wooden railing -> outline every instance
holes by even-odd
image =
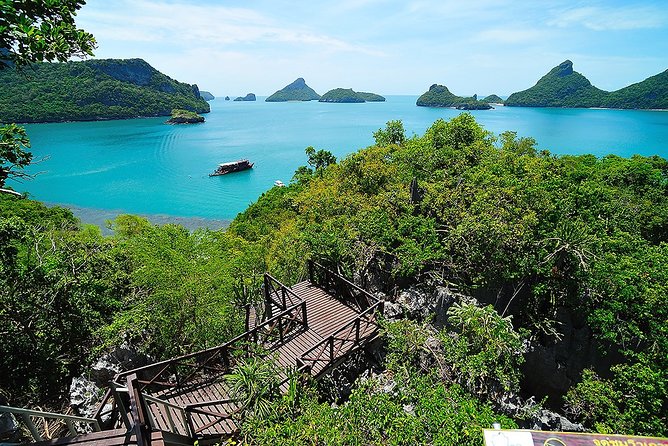
[[[314,261],[309,260],[308,265],[309,278],[310,282],[326,290],[355,309],[360,313],[377,304],[380,300],[365,290],[333,271]]]
[[[266,346],[278,341],[283,342],[286,336],[297,330],[308,327],[308,322],[305,302],[301,301],[291,306],[287,307],[284,311],[254,327],[248,331],[219,346],[152,364],[118,374],[114,380],[118,383],[122,383],[129,375],[137,374],[140,391],[151,393],[170,388],[180,387],[195,380],[201,380],[227,373],[231,370],[235,362],[235,352],[247,353],[251,344],[261,344]]]
[[[100,425],[96,419],[62,414],[54,413],[4,406],[0,406],[0,413],[9,413],[14,415],[22,421],[25,426],[30,432],[33,439],[36,442],[46,440],[40,432],[32,418],[42,419],[44,423],[47,420],[57,420],[63,423],[66,428],[69,435],[75,436],[82,433],[86,433],[86,429],[77,429],[77,424],[87,425],[95,432],[100,431]]]
[[[383,301],[378,301],[360,314],[356,318],[316,345],[302,354],[297,360],[297,369],[302,372],[309,373],[316,378],[323,373],[330,367],[363,345],[373,340],[378,334],[377,316],[383,312]]]
[[[278,307],[281,311],[285,311],[289,307],[302,302],[302,299],[298,296],[289,288],[267,273],[265,273],[264,276],[264,288],[263,286],[265,302],[265,317],[269,318],[273,317],[273,306]]]

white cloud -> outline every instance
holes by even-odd
[[[170,3],[160,0],[150,0],[128,1],[121,1],[121,6],[101,5],[96,9],[83,9],[77,22],[85,28],[93,29],[100,44],[104,45],[105,40],[123,41],[162,42],[166,45],[181,46],[200,45],[204,46],[269,44],[274,43],[293,43],[317,46],[328,51],[358,52],[364,54],[377,54],[377,51],[332,37],[314,32],[306,28],[296,29],[292,26],[283,26],[270,18],[251,9],[235,8],[220,6],[200,6],[182,3]]]
[[[659,28],[666,23],[666,10],[660,10],[649,7],[643,7],[627,6],[616,8],[608,8],[590,6],[553,11],[553,17],[547,24],[559,27],[581,26],[596,31],[619,30],[626,30]]]

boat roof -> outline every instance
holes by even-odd
[[[248,159],[242,159],[236,161],[223,163],[219,164],[219,167],[223,167],[230,166],[243,163],[248,163]]]

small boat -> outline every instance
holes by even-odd
[[[248,159],[243,159],[238,161],[223,163],[219,164],[215,171],[208,176],[217,176],[249,169],[253,167],[254,163],[250,163]]]
[[[279,187],[285,187],[285,185],[281,180],[277,180],[274,182],[274,186]]]

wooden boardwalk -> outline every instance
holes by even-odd
[[[241,358],[256,354],[258,346],[279,365],[282,391],[287,389],[289,368],[308,374],[317,379],[333,369],[349,355],[373,341],[378,335],[377,316],[383,312],[383,302],[341,276],[314,262],[309,262],[309,279],[288,287],[265,273],[263,310],[247,314],[247,331],[222,345],[121,373],[114,378],[94,417],[89,419],[0,406],[0,411],[19,413],[37,443],[42,440],[30,417],[55,418],[66,424],[72,436],[43,442],[39,446],[62,446],[70,444],[85,446],[118,446],[122,445],[155,446],[184,446],[195,441],[214,442],[238,432],[240,404],[231,394],[224,378]],[[97,431],[106,426],[106,430],[82,435],[78,434],[75,422],[87,424]]]
[[[110,412],[116,419],[116,428],[124,426],[138,433],[139,443],[150,443],[152,433],[158,431],[200,440],[215,439],[231,435],[238,431],[240,405],[231,395],[223,377],[231,372],[239,357],[253,354],[248,345],[257,344],[272,357],[283,372],[281,391],[287,389],[287,369],[292,368],[319,378],[334,368],[350,354],[366,345],[378,336],[376,318],[383,308],[381,301],[337,274],[311,261],[309,265],[309,279],[288,288],[269,275],[265,275],[263,313],[260,318],[254,313],[249,315],[247,331],[226,344],[119,374],[102,404],[96,418],[102,418],[104,407],[113,406]]]

